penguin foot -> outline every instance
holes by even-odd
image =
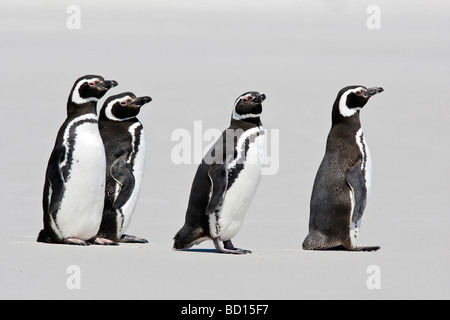
[[[214,239],[213,241],[216,249],[218,253],[233,254],[248,254],[252,253],[250,250],[235,248],[231,241],[232,240],[228,240],[223,242],[224,246],[222,247],[218,239]]]
[[[120,242],[127,243],[148,243],[148,240],[147,240],[143,238],[138,237],[130,235],[123,234],[120,240]]]
[[[93,243],[98,245],[111,246],[117,246],[120,245],[116,242],[106,238],[96,237],[93,239]]]
[[[63,243],[65,244],[76,245],[84,246],[88,246],[91,245],[87,242],[83,240],[77,238],[69,237],[71,238],[67,238],[63,239]]]

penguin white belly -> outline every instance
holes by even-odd
[[[261,133],[249,147],[243,168],[234,183],[226,193],[222,209],[218,221],[220,228],[218,236],[221,241],[225,241],[230,240],[239,232],[247,210],[255,194],[261,178],[262,163],[264,163],[261,158],[262,152],[265,146],[265,136]]]
[[[98,130],[98,123],[85,123],[77,127],[75,132],[76,136],[75,143],[73,147],[73,158],[69,177],[65,183],[65,190],[61,205],[56,218],[56,223],[63,238],[75,237],[84,240],[89,240],[97,234],[101,223],[104,201],[106,161],[103,143]]]
[[[132,169],[133,174],[135,179],[135,183],[132,194],[129,199],[121,209],[123,218],[123,223],[121,228],[118,233],[121,237],[125,231],[126,232],[130,222],[136,206],[139,195],[144,173],[145,165],[145,158],[146,148],[143,129],[141,127],[140,138],[140,142],[138,146],[136,145],[134,139],[132,143],[133,145],[133,151],[131,156],[134,157],[134,165]],[[130,127],[130,132],[133,136],[136,127],[141,126],[139,122],[137,125]],[[131,159],[127,160],[130,164]]]
[[[363,132],[360,128],[356,135],[356,141],[363,157],[363,160],[361,166],[366,182],[367,194],[367,198],[369,197],[371,185],[372,173],[372,162],[370,153],[369,148],[363,134]],[[356,242],[359,236],[361,223],[361,218],[355,223],[352,222],[352,216],[354,209],[355,203],[355,199],[354,194],[352,189],[350,192],[350,198],[352,206],[350,217],[350,237],[353,247],[356,247]]]

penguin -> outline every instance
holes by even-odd
[[[110,89],[119,84],[113,80],[106,80],[98,75],[86,75],[76,80],[70,92],[67,104],[67,118],[60,128],[47,166],[43,194],[43,219],[44,227],[39,234],[37,240],[38,242],[88,245],[92,242],[103,242],[105,239],[95,239],[101,223],[105,188],[105,178],[104,174],[106,165],[105,151],[98,127],[97,103],[106,93]]]
[[[128,227],[137,202],[143,178],[145,162],[145,148],[144,129],[142,124],[136,117],[143,105],[153,100],[147,96],[137,98],[131,91],[108,97],[100,111],[99,122],[100,134],[104,144],[106,156],[106,183],[103,216],[98,237],[109,239],[115,242],[142,243],[147,243],[147,240],[134,236],[124,234]]]
[[[366,205],[371,183],[371,159],[369,150],[361,127],[360,112],[372,96],[384,91],[382,87],[367,88],[363,86],[349,86],[342,89],[338,94],[332,109],[332,126],[328,136],[325,155],[316,175],[311,196],[310,209],[309,232],[303,243],[303,250],[325,250],[374,251],[381,248],[377,246],[358,246],[356,242],[359,235],[361,222]]]
[[[240,231],[246,212],[250,205],[260,181],[262,166],[265,159],[261,159],[265,145],[265,133],[260,118],[262,111],[262,102],[266,99],[266,95],[251,91],[243,94],[236,99],[232,113],[231,124],[205,155],[197,170],[193,181],[185,218],[185,223],[174,237],[174,250],[185,250],[208,239],[212,240],[218,253],[235,254],[244,254],[251,253],[251,251],[234,247],[231,239]]]

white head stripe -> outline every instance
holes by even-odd
[[[354,89],[348,90],[342,95],[339,101],[339,110],[342,116],[347,117],[353,116],[355,114],[360,110],[362,109],[360,108],[355,108],[351,109],[347,106],[346,101],[347,103],[347,98],[350,93],[353,93],[360,90],[364,90],[364,88],[360,87]]]
[[[241,115],[237,113],[235,109],[233,109],[232,119],[239,120],[251,118],[256,118],[260,117],[260,114],[247,114]]]
[[[99,81],[101,79],[95,78],[91,78],[93,79],[85,79],[82,81],[78,82],[74,89],[72,94],[71,101],[75,103],[76,104],[81,104],[94,101],[96,102],[100,99],[94,97],[86,98],[82,98],[79,93],[80,86],[91,81],[95,81],[95,80]]]
[[[125,118],[118,118],[113,115],[112,111],[112,107],[113,107],[115,103],[125,101],[129,99],[133,99],[133,98],[127,95],[127,96],[110,101],[107,105],[105,109],[105,114],[108,119],[116,121],[122,121],[130,119],[134,118],[133,117]]]

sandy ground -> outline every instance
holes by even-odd
[[[68,1],[41,1],[5,0],[0,3],[0,37],[2,42],[0,87],[1,123],[1,169],[0,298],[38,299],[339,299],[450,299],[449,208],[449,158],[450,43],[448,38],[450,6],[446,1],[301,1],[178,1],[102,1],[77,1],[81,12],[81,30],[71,30],[66,27]],[[141,111],[140,120],[145,125],[148,150],[146,171],[140,199],[128,233],[148,238],[149,245],[122,245],[118,247],[80,247],[39,244],[34,241],[42,225],[41,197],[45,170],[58,128],[64,120],[68,93],[75,79],[85,74],[100,74],[119,83],[109,94],[131,91],[138,95],[150,95],[154,101]],[[178,129],[188,129],[201,148],[209,144],[194,134],[194,121],[202,121],[202,130],[227,128],[235,98],[248,90],[257,90],[267,95],[262,119],[266,129],[279,131],[278,171],[275,175],[264,176],[241,231],[234,240],[236,246],[253,250],[253,255],[233,256],[214,254],[212,242],[206,242],[189,252],[171,251],[173,236],[182,225],[196,164],[175,165],[170,153],[177,142],[171,141],[171,134]],[[326,139],[331,123],[331,107],[338,91],[350,83],[384,87],[386,91],[371,100],[361,114],[365,135],[371,150],[374,166],[373,185],[361,232],[361,244],[382,246],[377,253],[303,252],[300,245],[307,233],[310,195],[315,174],[324,153]],[[369,30],[367,7],[377,4],[381,10],[381,30]],[[69,290],[67,283],[72,275],[66,272],[73,264],[80,269],[80,289]],[[372,276],[379,276],[381,288],[369,290]],[[370,274],[370,266],[377,266],[379,273]]]

